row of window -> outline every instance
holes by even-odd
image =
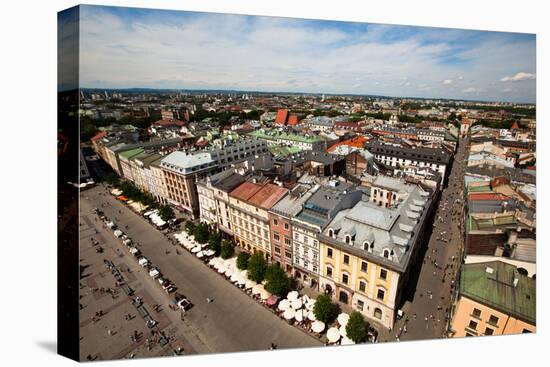
[[[364,261],[361,261],[361,265],[360,266],[361,272],[367,273],[368,269],[368,263]],[[385,280],[387,279],[387,270],[384,269],[380,269],[379,276],[380,279]],[[343,257],[343,262],[346,266],[350,264],[350,257],[348,254],[344,254]],[[327,247],[327,252],[326,256],[329,258],[333,258],[333,249],[329,247]]]

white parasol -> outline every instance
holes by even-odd
[[[310,311],[307,315],[308,320],[313,321],[317,321],[315,315],[313,311]]]
[[[339,330],[335,327],[331,327],[327,332],[327,338],[330,343],[336,343],[341,337]]]
[[[337,318],[339,325],[344,326],[348,323],[350,315],[346,313],[340,313]]]
[[[213,259],[210,259],[208,263],[210,266],[214,266],[216,262],[216,258],[211,258]]]
[[[233,270],[231,268],[227,268],[225,272],[224,273],[225,276],[230,277],[233,275]]]
[[[227,267],[226,267],[222,265],[223,266],[221,266],[217,269],[218,273],[223,274],[227,271]]]
[[[285,319],[290,320],[294,318],[295,316],[295,312],[292,308],[288,308],[288,309],[284,311],[283,316]]]
[[[314,321],[311,327],[312,331],[316,333],[320,333],[325,329],[325,325],[323,322],[319,321]]]
[[[314,307],[316,300],[310,298],[309,300],[305,302],[305,308],[310,311],[312,311]]]
[[[201,258],[204,257],[204,252],[202,251],[200,251],[196,253],[197,258]]]
[[[338,328],[340,335],[344,338],[348,337],[347,336],[346,326],[344,324],[343,326],[340,326],[339,330]]]
[[[245,285],[245,289],[253,289],[257,284],[257,283],[251,280],[247,279],[246,278]]]
[[[201,251],[201,247],[200,246],[196,246],[192,248],[191,251],[193,253],[199,253],[197,252]]]
[[[238,281],[238,276],[241,274],[234,272],[233,272],[230,278],[230,281],[234,283]]]
[[[304,317],[304,310],[300,309],[300,310],[295,311],[295,316],[296,321],[301,322],[303,321]]]
[[[260,299],[263,300],[267,300],[271,295],[271,293],[270,293],[264,289],[262,291],[261,289],[260,295]]]
[[[288,293],[287,298],[288,300],[292,301],[298,299],[299,295],[297,291],[292,291]]]
[[[290,301],[289,303],[288,299],[283,299],[283,300],[279,302],[278,308],[280,311],[284,311],[290,308]]]
[[[291,305],[293,309],[297,310],[301,308],[303,304],[302,300],[299,297],[298,299],[291,301]]]
[[[257,284],[252,288],[252,292],[254,295],[258,294],[262,293],[261,292],[264,288],[262,284]]]

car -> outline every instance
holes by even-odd
[[[184,298],[177,302],[177,306],[184,312],[185,312],[193,307],[192,303],[186,298]]]
[[[157,268],[152,268],[149,272],[149,274],[152,278],[156,279],[162,276],[162,275],[159,269]]]
[[[177,287],[173,286],[175,285],[171,285],[166,288],[165,287],[165,291],[168,293],[171,293],[177,290]]]

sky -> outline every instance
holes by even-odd
[[[535,103],[536,93],[536,39],[534,34],[527,34],[316,20],[112,7],[80,6],[80,86],[84,88],[137,88],[212,89],[288,92],[382,95],[388,96],[465,99]]]

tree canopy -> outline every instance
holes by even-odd
[[[242,251],[243,252],[240,252],[237,258],[237,265],[238,269],[242,270],[246,270],[248,267],[249,260],[250,258],[250,254],[246,252]]]
[[[209,236],[208,239],[208,243],[211,249],[215,251],[217,255],[219,255],[221,251],[221,235],[216,231],[212,231]]]
[[[203,244],[207,243],[209,238],[210,231],[209,226],[205,223],[200,223],[195,227],[194,234],[195,239],[198,243]]]
[[[365,320],[362,314],[357,311],[353,311],[350,316],[349,320],[346,326],[346,333],[349,339],[350,339],[356,343],[363,343],[367,341],[368,331],[369,324]]]
[[[221,249],[221,253],[220,255],[222,259],[228,259],[232,257],[234,253],[234,247],[231,241],[227,240],[225,240],[222,242]]]
[[[318,320],[328,324],[332,323],[336,318],[339,312],[339,306],[336,304],[334,304],[329,296],[325,294],[322,294],[317,297],[314,307],[313,311],[316,318]]]
[[[248,264],[248,278],[258,283],[262,282],[265,277],[265,273],[267,269],[267,263],[265,259],[263,253],[257,252],[250,257]]]
[[[165,221],[168,221],[175,218],[175,214],[173,210],[170,206],[166,205],[164,205],[159,209],[159,213],[160,217]]]
[[[269,292],[276,295],[281,296],[285,296],[291,289],[291,281],[286,274],[283,269],[276,264],[271,264],[266,270],[265,276],[266,282],[265,289]]]

